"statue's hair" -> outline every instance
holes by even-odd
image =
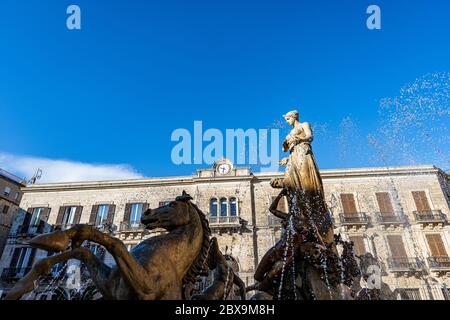
[[[188,289],[189,285],[195,283],[197,277],[205,266],[210,247],[210,238],[211,232],[208,221],[205,215],[196,205],[189,201],[186,201],[188,207],[192,206],[192,209],[194,209],[198,215],[200,219],[202,225],[203,233],[202,245],[199,253],[190,267],[186,273],[183,279],[183,285],[184,289]],[[183,293],[188,300],[190,293],[183,290]]]
[[[299,118],[299,112],[297,110],[293,110],[289,112],[282,116],[285,118],[288,117],[293,117],[298,120]]]

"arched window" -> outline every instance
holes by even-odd
[[[221,198],[220,201],[220,216],[227,216],[228,214],[227,215],[228,207],[228,203],[226,198]]]
[[[237,202],[236,198],[232,197],[234,198],[230,198],[230,216],[237,216]]]
[[[213,216],[217,216],[218,206],[217,200],[216,198],[212,198],[210,201],[210,215]]]

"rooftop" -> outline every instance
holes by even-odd
[[[269,180],[274,177],[279,177],[283,175],[283,172],[258,172],[245,175],[234,175],[207,177],[200,177],[199,175],[181,176],[157,177],[135,179],[119,180],[98,181],[76,182],[37,184],[29,185],[25,188],[22,188],[23,192],[45,191],[56,190],[85,189],[108,188],[135,187],[155,186],[176,184],[179,185],[189,185],[194,183],[209,182],[217,181],[217,182],[246,180],[257,179],[263,181]],[[362,177],[373,177],[375,176],[384,177],[404,175],[416,175],[437,174],[441,170],[432,165],[419,165],[415,166],[375,167],[360,168],[334,169],[320,170],[321,176],[325,179],[353,178]]]
[[[0,168],[0,177],[6,178],[7,179],[18,184],[23,185],[21,186],[26,186],[26,180],[22,178],[20,178],[9,172],[5,170]]]

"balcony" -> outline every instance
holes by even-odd
[[[433,210],[424,212],[413,211],[416,222],[421,223],[445,223],[447,220],[446,215],[444,214],[439,210]]]
[[[4,268],[1,275],[1,279],[4,281],[14,281],[24,277],[31,269],[31,267],[25,267],[23,268]]]
[[[146,228],[144,224],[138,223],[122,222],[120,225],[119,231],[122,232],[141,232],[145,231]]]
[[[240,217],[234,216],[209,216],[209,222],[210,226],[215,225],[223,225],[221,226],[228,225],[240,225],[239,218]]]
[[[214,230],[218,230],[220,233],[223,229],[224,230],[228,231],[230,233],[234,230],[240,230],[241,226],[241,224],[238,216],[209,216],[208,219],[210,228]]]
[[[419,271],[423,270],[423,266],[419,259],[415,258],[405,257],[391,257],[387,259],[387,260],[389,268],[392,272],[404,272]]]
[[[368,225],[370,221],[366,214],[362,212],[358,212],[358,213],[351,214],[347,214],[341,213],[339,216],[341,225],[346,226],[364,226]]]
[[[450,257],[448,256],[436,256],[434,257],[429,257],[428,260],[431,270],[432,269],[440,271],[450,271]]]
[[[282,221],[281,219],[272,215],[269,215],[268,218],[268,226],[271,227],[281,227]]]
[[[76,225],[74,224],[58,224],[54,226],[55,231],[56,230],[60,230],[63,231],[71,228],[72,227]]]
[[[406,223],[406,218],[405,216],[401,214],[389,213],[383,213],[379,212],[375,214],[377,222],[383,225],[401,225]]]

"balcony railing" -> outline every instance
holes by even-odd
[[[277,227],[281,226],[282,220],[279,218],[272,215],[269,215],[268,218],[268,225],[271,227]]]
[[[428,260],[429,264],[432,269],[441,269],[450,270],[450,257],[448,256],[435,256],[433,257],[429,257]]]
[[[74,224],[57,224],[53,227],[57,230],[64,230],[62,231],[69,229],[74,226],[76,225]]]
[[[16,280],[21,278],[28,273],[31,269],[31,267],[18,268],[14,267],[16,268],[4,268],[1,275],[1,279],[4,280]]]
[[[341,224],[344,225],[366,225],[370,222],[369,218],[365,213],[361,212],[353,214],[346,214],[342,213],[339,215]]]
[[[391,257],[387,259],[388,265],[392,272],[393,271],[418,271],[423,269],[422,263],[421,263],[419,259],[415,258],[405,257]]]
[[[209,218],[208,218],[210,226],[222,226],[226,227],[227,226],[239,226],[240,224],[239,217],[237,216],[209,216]]]
[[[442,223],[446,221],[447,220],[445,214],[444,214],[439,210],[432,210],[430,211],[423,212],[415,211],[413,212],[415,217],[415,221],[422,223],[437,223],[441,222]]]
[[[380,213],[376,213],[376,217],[377,221],[381,224],[402,224],[406,223],[406,218],[404,215],[392,213],[384,213],[378,212]]]
[[[122,232],[143,232],[146,228],[144,224],[138,223],[122,222],[120,225],[119,231]]]

